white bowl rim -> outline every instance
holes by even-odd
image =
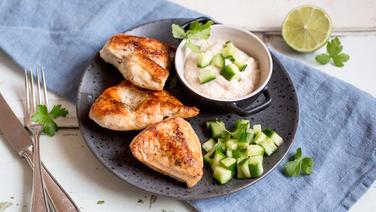
[[[271,77],[273,70],[273,64],[271,55],[269,50],[266,46],[264,42],[254,34],[253,33],[236,26],[223,24],[215,24],[210,27],[223,27],[233,29],[231,30],[241,31],[247,34],[261,44],[262,47],[266,53],[269,64],[269,70],[268,75],[266,79],[262,84],[258,86],[258,88],[247,95],[245,96],[233,99],[224,99],[214,98],[204,94],[198,92],[193,88],[190,85],[186,80],[184,76],[180,76],[182,75],[180,73],[177,69],[178,66],[175,58],[174,62],[175,68],[178,76],[183,83],[187,87],[193,92],[200,96],[210,100],[221,102],[235,102],[247,99],[257,94],[258,94],[265,88],[269,81]],[[179,53],[185,44],[186,40],[182,40],[178,46],[176,50],[176,54]],[[180,72],[184,73],[184,71]]]

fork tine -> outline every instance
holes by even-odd
[[[33,75],[34,71],[31,69],[30,73],[31,85],[31,113],[34,113],[36,110],[36,99],[35,90],[34,79]]]
[[[37,101],[38,99],[37,105],[41,105],[43,104],[42,101],[41,83],[40,74],[41,76],[40,72],[41,70],[39,66],[37,66],[36,70],[37,86],[37,94],[38,96]]]
[[[27,113],[29,113],[30,109],[30,84],[28,75],[29,71],[30,70],[26,69],[24,70],[25,74],[25,86],[26,102],[26,108],[25,108]]]
[[[43,67],[41,68],[42,80],[42,86],[44,95],[44,99],[46,107],[48,108],[48,98],[46,84],[45,76]]]

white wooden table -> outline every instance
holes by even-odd
[[[229,1],[223,0],[191,1],[187,0],[173,0],[178,3],[207,14],[222,22],[241,26],[258,33],[268,45],[290,56],[320,69],[324,72],[346,81],[376,97],[376,78],[374,52],[376,48],[376,1],[363,0],[359,1],[316,1],[316,5],[321,6],[327,10],[333,19],[335,34],[340,35],[346,52],[350,54],[351,58],[344,68],[336,68],[330,65],[322,66],[315,63],[314,56],[318,53],[308,54],[298,54],[287,48],[278,33],[283,18],[288,11],[295,6],[310,1],[286,0],[280,1],[268,0],[264,1],[248,0]],[[41,140],[43,161],[58,180],[74,199],[83,211],[160,211],[164,209],[168,211],[193,211],[190,207],[183,202],[164,197],[158,196],[155,203],[150,204],[151,195],[145,192],[126,184],[110,173],[99,163],[89,151],[84,142],[78,129],[74,105],[55,95],[50,95],[51,104],[59,103],[64,105],[70,112],[69,117],[63,120],[59,120],[59,125],[63,127],[55,137],[42,136]],[[31,187],[31,171],[24,161],[13,152],[0,134],[0,188],[0,202],[9,202],[13,205],[5,211],[29,211]],[[17,66],[4,54],[0,52],[0,90],[19,118],[23,121],[23,79],[22,70]],[[352,207],[351,212],[376,211],[376,182],[361,199]],[[96,204],[98,200],[105,200],[104,204]]]

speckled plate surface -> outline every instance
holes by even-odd
[[[260,180],[274,169],[287,153],[293,143],[298,121],[298,104],[294,87],[287,73],[274,56],[273,58],[274,68],[272,77],[268,85],[273,100],[271,106],[260,113],[247,117],[252,123],[259,123],[266,127],[276,129],[285,141],[272,156],[264,158],[264,174],[258,178],[242,180],[234,179],[226,185],[217,185],[213,179],[210,167],[204,167],[204,175],[201,181],[194,187],[189,189],[183,184],[152,170],[138,161],[132,156],[129,145],[133,138],[140,131],[118,132],[109,130],[100,127],[88,117],[90,106],[103,90],[122,81],[123,77],[112,65],[106,63],[96,54],[84,74],[79,89],[77,103],[77,115],[82,134],[88,146],[101,163],[121,179],[144,190],[157,194],[188,200],[207,198],[231,193],[251,185]],[[176,47],[178,43],[171,35],[171,23],[183,24],[189,19],[169,19],[145,24],[125,32],[130,34],[155,38]],[[235,120],[241,118],[234,114],[218,114],[201,110],[199,116],[188,120],[202,142],[208,139],[204,125],[206,121],[216,119],[225,121],[227,127],[231,127]],[[173,70],[165,87],[180,100],[187,105],[193,105],[181,90]],[[254,104],[261,100],[262,96]]]

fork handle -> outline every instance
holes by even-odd
[[[77,205],[76,205],[68,194],[57,181],[50,173],[43,163],[40,164],[42,164],[41,168],[42,176],[44,180],[46,192],[52,205],[57,212],[80,212],[80,211]],[[23,153],[23,156],[26,160],[31,168],[35,167],[34,166],[34,163],[32,159],[32,152],[30,148]]]

